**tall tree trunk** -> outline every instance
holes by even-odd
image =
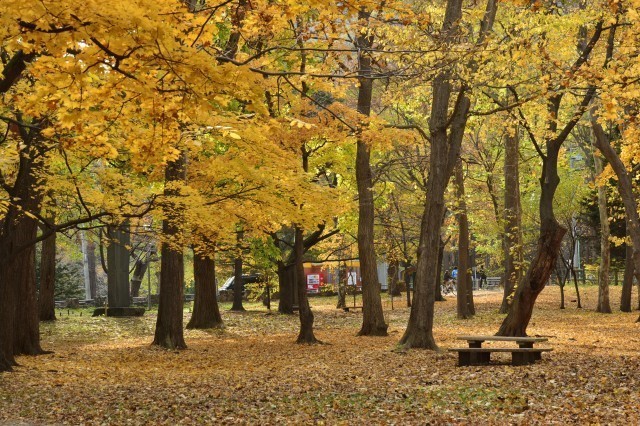
[[[627,241],[626,245],[625,270],[624,270],[622,291],[621,295],[620,310],[623,312],[631,312],[632,310],[631,303],[632,305],[632,294],[634,274],[633,253],[633,247]]]
[[[233,303],[230,311],[245,311],[243,304],[244,291],[243,274],[243,264],[242,249],[243,231],[237,231],[236,237],[238,254],[234,261],[234,276],[233,299]]]
[[[469,256],[470,245],[469,242],[469,227],[466,206],[464,186],[464,173],[462,167],[462,161],[459,160],[455,170],[456,190],[456,197],[458,201],[458,210],[456,215],[459,227],[458,252],[458,262],[459,272],[457,282],[457,316],[461,319],[467,319],[472,317],[475,313],[475,308],[473,300],[473,292],[471,276],[470,272],[471,268]]]
[[[296,226],[295,231],[295,240],[294,244],[295,258],[295,273],[299,304],[300,331],[297,340],[299,344],[304,343],[308,344],[319,343],[314,334],[313,330],[314,316],[310,307],[307,295],[307,284],[305,278],[303,262],[304,248],[304,230]]]
[[[633,189],[633,185],[630,174],[628,173],[624,164],[616,152],[611,145],[609,140],[602,127],[597,120],[597,116],[594,112],[592,115],[592,127],[594,132],[596,145],[599,150],[608,162],[618,178],[618,190],[624,204],[627,223],[627,232],[631,240],[633,248],[633,253],[632,257],[633,261],[635,278],[640,282],[640,219]]]
[[[378,279],[374,239],[374,213],[372,172],[370,162],[370,147],[358,137],[356,159],[356,174],[359,205],[358,235],[358,249],[362,281],[363,323],[358,335],[386,336],[388,326],[385,322],[380,294],[381,290]],[[373,85],[370,53],[366,51],[373,46],[373,35],[364,28],[357,39],[359,71],[359,86],[357,111],[367,117],[370,115]],[[361,8],[358,16],[361,21],[367,21],[370,17],[370,13]]]
[[[429,130],[431,139],[429,173],[427,181],[427,197],[421,222],[421,229],[419,245],[414,299],[407,328],[399,343],[406,348],[423,348],[434,349],[438,348],[433,337],[433,322],[435,295],[439,277],[436,277],[440,236],[440,226],[433,226],[442,223],[444,212],[444,193],[458,158],[467,121],[470,102],[464,86],[460,87],[451,115],[449,113],[452,88],[449,74],[445,71],[436,76],[433,81],[433,92]],[[445,41],[454,41],[458,32],[458,23],[462,17],[462,0],[448,0],[441,33]],[[479,37],[481,41],[491,29],[497,8],[497,1],[488,0],[485,14],[482,23]]]
[[[39,309],[39,317],[40,321],[52,321],[56,320],[55,311],[55,277],[56,255],[56,234],[54,233],[42,242],[42,246],[40,264],[40,288],[38,301]]]
[[[541,223],[540,228],[540,234],[535,255],[526,274],[517,287],[507,315],[502,324],[497,334],[501,336],[526,336],[526,329],[530,320],[537,297],[544,288],[554,267],[566,230],[556,221],[553,209],[553,199],[560,180],[557,173],[557,164],[560,145],[556,140],[547,142],[547,154],[543,161],[543,173],[540,179],[541,191],[539,210]]]
[[[610,249],[610,230],[608,218],[607,207],[606,188],[602,185],[598,185],[597,191],[597,195],[601,234],[600,239],[601,254],[598,281],[599,290],[598,295],[598,301],[596,311],[603,313],[611,313],[609,294]],[[603,170],[603,163],[601,157],[594,152],[593,156],[595,172],[595,176],[600,176]],[[594,147],[597,144],[593,141],[591,141]]]
[[[180,192],[174,185],[186,179],[186,155],[183,150],[177,159],[168,163],[165,170],[165,184],[164,195],[167,199],[163,209],[166,217],[163,221],[163,234],[166,240],[162,242],[161,251],[160,291],[158,313],[153,344],[169,349],[185,349],[186,345],[183,335],[184,272],[182,219],[184,207],[178,199]]]
[[[186,327],[188,329],[206,329],[216,327],[222,327],[223,323],[218,304],[216,290],[214,250],[209,253],[199,253],[194,250],[194,258],[193,265],[194,269],[195,293],[193,312],[190,320]]]
[[[503,236],[504,264],[504,294],[499,313],[507,313],[512,295],[516,284],[520,281],[522,274],[522,244],[521,207],[519,181],[519,138],[515,127],[513,136],[508,131],[505,137],[505,155],[504,166],[505,188],[504,197],[505,201],[504,220],[505,227]]]

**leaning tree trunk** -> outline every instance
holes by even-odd
[[[505,137],[505,151],[504,170],[505,184],[504,197],[505,201],[503,241],[504,259],[504,291],[500,313],[507,313],[512,295],[516,284],[520,281],[522,273],[522,242],[521,209],[519,181],[519,139],[516,127],[514,135],[508,133]]]
[[[372,172],[370,162],[370,147],[360,137],[357,142],[356,163],[356,173],[359,208],[358,230],[357,234],[361,276],[362,280],[363,324],[357,335],[386,336],[388,326],[385,322],[380,294],[381,288],[378,280],[374,239],[374,213]],[[364,29],[356,40],[359,53],[359,87],[357,109],[359,113],[366,116],[370,116],[373,86],[373,80],[371,76],[371,57],[367,50],[373,46],[373,35]],[[359,20],[368,20],[371,13],[361,10],[359,14]]]
[[[475,309],[473,301],[473,292],[470,271],[471,268],[469,256],[469,227],[466,206],[464,187],[464,177],[461,160],[459,160],[455,171],[455,182],[456,180],[458,207],[457,217],[459,228],[458,251],[458,266],[459,270],[457,286],[457,317],[460,319],[467,319],[472,317],[475,313]]]
[[[237,247],[238,253],[234,261],[234,275],[233,298],[233,303],[230,311],[245,311],[243,304],[244,283],[243,282],[243,261],[241,245],[242,245],[243,231],[237,231]]]
[[[613,148],[601,125],[598,123],[596,114],[592,114],[592,127],[594,132],[596,145],[599,150],[608,162],[618,178],[618,189],[624,204],[627,223],[627,233],[630,237],[633,248],[633,253],[632,257],[633,261],[635,278],[640,282],[640,217],[638,213],[631,177],[617,153]]]
[[[217,292],[215,281],[215,267],[214,252],[208,253],[199,253],[194,250],[194,260],[193,264],[194,270],[195,292],[195,296],[192,316],[186,327],[188,329],[206,329],[223,326],[222,318],[219,309],[216,292]]]
[[[536,252],[527,272],[517,287],[507,315],[496,335],[503,336],[526,336],[526,329],[529,323],[537,297],[544,288],[552,272],[561,247],[562,240],[567,230],[556,221],[553,209],[553,199],[560,180],[557,173],[557,167],[558,155],[561,144],[554,140],[547,142],[547,155],[543,161],[543,173],[540,179],[541,193],[539,208],[541,224],[539,237]]]
[[[298,294],[299,306],[300,331],[296,343],[304,343],[309,344],[320,343],[316,338],[313,331],[314,316],[310,307],[307,294],[307,286],[305,278],[303,261],[304,249],[304,241],[303,243],[304,234],[302,228],[295,227],[295,240],[294,244],[295,256],[295,268],[296,286]]]
[[[130,284],[131,293],[131,297],[139,297],[140,290],[144,276],[148,268],[150,257],[150,253],[145,253],[143,259],[142,256],[136,260],[133,273]]]
[[[39,317],[40,321],[52,321],[56,320],[55,311],[55,276],[56,254],[56,233],[54,233],[42,242],[42,246],[40,264],[40,288],[38,301],[39,309]]]
[[[169,349],[185,349],[186,345],[183,335],[184,272],[183,245],[182,239],[183,235],[182,220],[184,207],[177,198],[181,192],[173,186],[186,179],[186,155],[183,150],[177,159],[168,163],[165,170],[165,184],[164,195],[167,199],[164,208],[166,219],[163,220],[163,234],[166,240],[162,242],[161,251],[160,290],[158,313],[153,344]]]

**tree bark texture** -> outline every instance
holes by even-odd
[[[130,238],[130,229],[129,222],[127,221],[117,226],[110,226],[108,229],[108,236],[109,240],[107,248],[108,286],[108,306],[117,308],[130,306],[129,269],[129,262],[130,256],[129,252]]]
[[[293,305],[295,304],[294,297],[294,293],[297,293],[297,289],[295,285],[295,265],[285,265],[283,261],[278,261],[278,276],[280,292],[280,298],[278,308],[278,312],[285,314],[294,314]]]
[[[370,147],[358,137],[356,159],[356,173],[359,207],[358,236],[358,249],[362,282],[363,318],[362,326],[357,335],[386,336],[388,326],[385,322],[380,293],[381,287],[378,280],[376,258],[374,243],[374,213],[372,172],[370,162]],[[370,76],[371,72],[371,58],[366,50],[373,46],[373,35],[363,29],[357,40],[359,68],[359,85],[357,111],[366,117],[370,116],[373,86],[373,80]],[[359,14],[359,20],[368,20],[371,13],[361,10]]]
[[[13,183],[4,182],[11,187],[6,192],[15,201],[9,204],[0,223],[0,371],[9,371],[15,364],[14,354],[34,354],[43,353],[39,339],[39,314],[36,301],[34,250],[23,250],[26,244],[31,244],[37,233],[36,222],[24,213],[39,213],[43,193],[39,188],[38,176],[44,169],[45,144],[41,138],[37,120],[33,120],[34,128],[20,127],[15,132],[20,139],[20,159]],[[0,93],[5,94],[19,80],[28,63],[35,57],[36,53],[26,54],[22,51],[17,51],[6,63],[0,79]],[[23,120],[17,113],[18,122]]]
[[[459,159],[455,172],[457,207],[457,218],[459,230],[458,247],[458,264],[459,272],[457,280],[457,317],[460,319],[467,319],[473,317],[475,310],[473,299],[473,292],[471,276],[471,268],[469,254],[470,247],[469,240],[469,226],[466,207],[464,184],[464,173],[461,160]]]
[[[633,255],[633,247],[628,243],[626,243],[626,247],[625,268],[623,278],[623,283],[621,296],[620,309],[623,312],[632,312],[632,294],[634,274]]]
[[[243,264],[242,249],[243,231],[237,231],[236,235],[238,255],[234,260],[234,275],[233,298],[233,303],[230,311],[245,311],[243,304],[244,291],[243,274]]]
[[[161,246],[161,261],[159,307],[153,344],[169,349],[186,349],[183,333],[184,262],[182,247],[182,209],[184,208],[176,198],[180,195],[178,190],[173,186],[179,182],[183,182],[186,178],[186,154],[182,151],[178,158],[168,163],[165,170],[165,184],[164,195],[167,199],[164,208],[166,217],[163,221],[163,234],[169,240],[163,242]]]
[[[40,321],[52,321],[56,320],[55,311],[55,277],[56,255],[56,234],[54,233],[42,242],[42,246],[40,264],[40,288],[38,300],[39,310],[39,317]]]
[[[217,298],[217,292],[215,280],[215,261],[213,257],[214,252],[208,253],[199,253],[194,251],[194,264],[195,296],[192,316],[186,328],[191,329],[205,329],[224,326],[219,309]]]
[[[300,330],[297,339],[297,344],[309,344],[320,343],[316,338],[313,331],[314,316],[311,310],[307,295],[307,286],[305,278],[303,261],[304,251],[304,230],[296,226],[295,231],[295,237],[294,248],[296,261],[295,262],[295,271],[296,285],[299,303],[299,308]]]
[[[507,313],[515,286],[522,279],[522,264],[523,260],[522,247],[521,206],[519,180],[519,138],[516,129],[512,129],[516,132],[512,135],[508,132],[505,138],[505,151],[504,170],[505,186],[504,197],[505,201],[503,245],[504,255],[504,293],[499,313]]]

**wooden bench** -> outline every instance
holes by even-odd
[[[351,310],[355,310],[360,309],[361,311],[363,307],[361,306],[357,306],[353,305],[355,306],[346,306],[342,308],[344,311],[345,312],[349,312]]]
[[[452,348],[448,351],[458,352],[459,356],[458,366],[479,365],[488,365],[490,362],[490,356],[491,352],[511,352],[512,356],[512,365],[521,365],[532,364],[537,360],[541,360],[541,353],[551,351],[551,348],[535,348],[532,346],[536,343],[549,341],[547,338],[523,337],[485,336],[458,336],[457,340],[465,340],[469,343],[469,348]],[[486,341],[515,342],[519,348],[483,348],[482,343]]]

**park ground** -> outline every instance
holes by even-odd
[[[639,313],[618,313],[619,287],[612,287],[613,315],[595,314],[596,287],[581,288],[584,308],[577,310],[574,293],[567,292],[568,309],[559,310],[558,287],[549,287],[542,292],[528,330],[530,335],[548,336],[553,352],[544,354],[542,360],[534,365],[515,367],[508,365],[509,354],[494,354],[496,364],[482,367],[457,367],[455,354],[420,350],[400,351],[395,348],[406,325],[409,310],[396,298],[393,311],[385,295],[385,313],[389,326],[389,337],[356,337],[362,314],[335,310],[335,298],[315,298],[311,300],[316,317],[316,335],[325,345],[296,345],[297,317],[268,313],[261,304],[246,304],[250,311],[232,314],[223,303],[224,330],[185,331],[188,349],[178,352],[151,347],[156,311],[137,319],[91,318],[86,311],[64,311],[56,323],[41,325],[43,347],[55,353],[36,357],[18,357],[19,367],[12,373],[0,373],[0,424],[57,424],[426,424],[638,424],[640,417],[640,324],[634,323]],[[502,319],[497,312],[501,293],[485,291],[476,294],[477,316],[471,320],[456,320],[454,298],[437,304],[435,336],[442,349],[459,346],[455,335],[495,333]]]

